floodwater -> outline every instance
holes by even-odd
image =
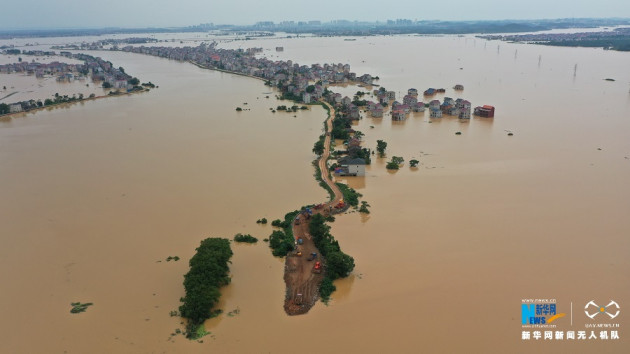
[[[630,174],[630,106],[628,53],[490,42],[470,37],[362,37],[351,43],[340,38],[275,39],[227,43],[224,47],[264,46],[266,55],[302,63],[349,62],[355,71],[380,76],[380,84],[401,94],[408,88],[446,87],[446,96],[467,98],[475,105],[490,104],[497,107],[495,119],[474,118],[464,122],[448,117],[430,120],[424,113],[413,114],[404,122],[364,117],[355,127],[366,134],[364,145],[373,149],[378,138],[388,142],[387,154],[422,161],[417,171],[405,164],[397,173],[385,171],[385,159],[374,158],[366,177],[346,179],[371,204],[371,215],[340,215],[331,228],[344,251],[355,257],[356,269],[350,277],[336,283],[338,289],[329,305],[318,304],[305,316],[287,317],[282,310],[284,292],[282,261],[273,258],[264,243],[233,246],[232,283],[222,291],[221,309],[241,311],[234,317],[223,315],[206,323],[212,334],[199,343],[169,335],[182,325],[168,312],[177,308],[187,264],[201,238],[247,232],[264,239],[272,228],[254,224],[257,218],[273,219],[304,204],[325,200],[326,194],[313,179],[311,146],[321,131],[325,112],[318,107],[293,114],[268,111],[282,102],[264,98],[269,89],[256,80],[198,69],[192,65],[125,53],[97,53],[141,79],[161,85],[150,93],[107,99],[16,117],[0,123],[0,278],[3,284],[0,301],[5,320],[0,326],[2,352],[135,353],[143,352],[198,353],[373,352],[627,352],[630,323],[624,309],[630,302],[629,178]],[[619,341],[521,341],[520,299],[557,299],[559,311],[573,314],[557,321],[560,330],[585,330],[584,305],[591,300],[601,304],[613,299],[621,305]],[[69,302],[95,302],[85,313],[71,316]],[[462,83],[466,89],[458,94],[449,88]],[[166,256],[181,256],[180,262],[165,262]],[[286,48],[281,54],[271,50],[280,44]],[[339,90],[352,94],[360,88],[350,87]],[[235,112],[237,105],[252,111]]]

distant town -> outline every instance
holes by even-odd
[[[220,31],[227,32],[261,31],[295,33],[306,33],[328,36],[353,36],[407,34],[456,34],[479,33],[509,33],[541,31],[555,29],[580,28],[591,28],[607,26],[619,26],[630,25],[630,19],[618,18],[603,19],[599,18],[566,18],[564,19],[515,20],[463,21],[446,21],[399,19],[391,19],[384,21],[355,21],[343,19],[324,22],[319,20],[303,21],[261,21],[248,25],[220,24],[208,23],[185,27],[122,28],[51,29],[47,30],[38,29],[6,30],[0,30],[0,39],[35,37],[88,36],[94,36],[110,34],[153,33],[198,32]]]

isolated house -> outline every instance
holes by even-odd
[[[339,170],[339,174],[345,176],[365,176],[365,167],[366,163],[364,159],[360,158],[356,158],[352,159],[349,157],[345,157],[338,160],[339,165],[340,163],[341,169]]]

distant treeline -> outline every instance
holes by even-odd
[[[630,51],[630,37],[626,37],[624,38],[614,38],[582,40],[568,40],[556,41],[540,42],[536,42],[536,44],[540,44],[554,46],[577,47],[589,47],[609,49],[613,50],[622,51]]]

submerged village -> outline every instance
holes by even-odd
[[[122,67],[115,67],[111,62],[85,54],[74,54],[68,51],[60,51],[59,56],[84,62],[80,64],[71,64],[55,61],[48,63],[30,62],[21,60],[17,63],[5,64],[0,65],[0,74],[14,74],[31,75],[38,79],[43,79],[47,77],[54,77],[57,82],[70,82],[77,81],[84,82],[88,79],[96,85],[100,85],[105,89],[112,89],[109,95],[142,91],[155,86],[150,83],[140,85],[139,80],[125,72]],[[87,98],[81,93],[72,96],[58,95],[42,100],[31,99],[17,102],[5,103],[0,103],[0,115],[25,112],[62,103],[68,103],[97,97],[93,92]],[[4,50],[4,54],[34,56],[57,56],[55,51],[26,51],[22,52],[18,49]],[[1,98],[8,98],[13,94],[9,94]],[[6,87],[1,88],[6,91]]]
[[[488,105],[473,107],[470,101],[461,98],[455,99],[445,96],[442,102],[431,98],[439,93],[446,93],[445,89],[429,88],[422,93],[426,102],[418,98],[420,91],[411,87],[402,98],[402,102],[397,101],[396,92],[388,90],[375,83],[379,78],[366,73],[361,75],[351,71],[350,64],[323,64],[301,65],[292,61],[272,60],[256,55],[263,52],[263,48],[233,49],[219,49],[216,42],[203,43],[196,47],[178,47],[134,46],[116,47],[111,49],[183,61],[187,61],[204,68],[224,71],[264,80],[266,85],[278,88],[282,94],[281,98],[292,100],[299,103],[312,104],[322,101],[334,106],[336,118],[333,122],[332,138],[345,140],[347,151],[335,153],[345,156],[332,166],[337,174],[348,176],[361,176],[365,174],[364,165],[370,163],[370,150],[360,148],[362,134],[356,134],[351,127],[351,121],[361,119],[361,110],[373,118],[381,118],[388,113],[393,121],[404,121],[411,112],[424,112],[428,110],[430,118],[440,118],[446,115],[468,121],[472,115],[490,118],[494,117],[495,107]],[[366,93],[360,91],[352,98],[330,91],[329,86],[351,84],[366,88],[379,87],[371,92],[376,101],[363,99]],[[456,91],[464,91],[464,85],[457,84],[452,88]],[[283,51],[284,47],[276,47],[276,51]],[[97,42],[95,46],[100,47]]]

